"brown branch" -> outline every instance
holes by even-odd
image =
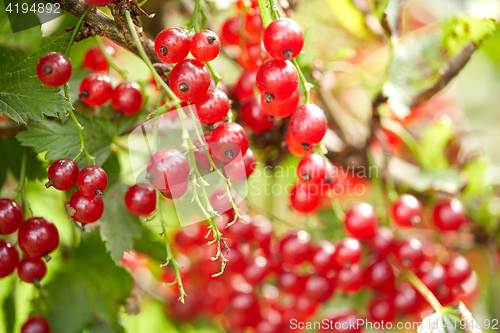
[[[417,106],[428,101],[429,100],[448,85],[452,79],[456,77],[460,71],[464,68],[471,58],[472,54],[476,51],[477,47],[474,43],[470,43],[459,52],[445,67],[441,69],[439,73],[439,77],[435,84],[426,90],[414,97],[410,106],[412,109]]]

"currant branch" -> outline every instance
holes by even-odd
[[[27,209],[28,213],[29,211],[30,216],[33,216],[33,212],[30,204],[27,198],[25,191],[26,170],[27,162],[27,148],[24,148],[21,166],[21,170],[20,174],[19,183],[17,188],[17,192],[21,197],[23,205],[23,208]]]

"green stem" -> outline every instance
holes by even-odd
[[[210,63],[211,62],[205,62],[204,64],[206,65],[209,70],[211,74],[213,79],[214,79],[215,85],[217,86],[221,78],[221,77],[213,68]]]
[[[22,199],[23,205],[24,208],[28,210],[30,216],[33,216],[33,212],[30,204],[27,198],[25,191],[26,168],[27,164],[27,148],[24,148],[21,167],[19,182],[17,189],[18,194],[20,194]]]
[[[292,58],[292,62],[295,66],[299,75],[299,77],[305,93],[305,102],[303,103],[310,103],[310,89],[311,85],[307,80],[304,75],[295,57],[293,60]]]
[[[70,51],[75,39],[81,28],[83,24],[85,18],[87,14],[91,11],[93,7],[88,7],[79,19],[74,29],[70,40],[65,52],[66,55],[69,56]]]
[[[200,30],[199,22],[200,6],[200,0],[195,0],[195,7],[194,7],[192,19],[191,24],[195,31],[195,32],[199,32]]]
[[[434,295],[417,276],[413,272],[407,271],[402,271],[403,274],[408,280],[426,300],[431,305],[435,312],[439,312],[441,311],[443,307]]]
[[[333,198],[331,200],[332,210],[335,216],[339,223],[342,223],[345,217],[345,214],[341,204],[336,194],[333,194]]]
[[[100,37],[99,36],[95,36],[95,41],[102,53],[105,57],[109,65],[121,76],[123,80],[127,80],[127,74],[128,72],[124,69],[119,67],[109,53],[107,52],[105,47]]]

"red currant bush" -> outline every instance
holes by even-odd
[[[265,112],[262,106],[260,101],[255,97],[253,97],[244,104],[241,109],[241,118],[244,124],[249,128],[255,133],[261,133],[266,131],[272,128],[274,124],[274,119],[269,119],[269,114]]]
[[[206,124],[211,124],[219,122],[226,118],[230,108],[230,104],[229,99],[223,91],[219,90],[209,90],[202,98],[197,101],[195,105],[198,116],[201,123]]]
[[[85,54],[83,60],[83,68],[96,72],[103,73],[108,73],[109,65],[107,60],[103,53],[97,45],[94,45],[89,48]],[[112,46],[108,46],[104,48],[110,56],[114,56],[115,50]]]
[[[84,194],[90,197],[97,195],[102,197],[102,194],[106,188],[108,183],[108,178],[106,173],[101,167],[94,165],[88,165],[81,170],[78,176],[77,182],[79,190]]]
[[[66,55],[56,52],[52,52],[43,56],[39,61],[36,68],[38,77],[41,82],[45,85],[53,87],[57,87],[67,83],[71,76],[72,72],[72,66],[70,61]]]
[[[183,183],[186,183],[185,188],[187,190],[187,182],[190,167],[187,158],[178,150],[171,148],[165,148],[156,152],[150,159],[147,166],[148,178],[153,187],[161,191],[169,191],[174,190],[175,194],[181,192],[184,187]],[[180,187],[173,188],[176,184]]]
[[[293,114],[290,120],[290,132],[295,141],[303,145],[304,150],[310,149],[311,145],[315,145],[321,142],[327,131],[327,120],[323,110],[313,104],[305,104],[299,105]]]
[[[239,156],[239,155],[244,156],[248,150],[249,144],[247,133],[241,126],[236,123],[222,123],[214,130],[210,139],[210,148],[213,154],[221,161],[230,161]]]
[[[110,78],[104,74],[96,73],[91,73],[83,79],[80,85],[80,97],[85,104],[92,107],[100,106],[106,103],[111,97],[113,91]]]
[[[423,210],[421,203],[413,196],[408,194],[403,194],[396,199],[391,208],[391,216],[396,225],[403,227],[408,227],[417,225],[421,222],[422,218]]]
[[[155,50],[159,58],[163,61],[167,63],[177,63],[185,59],[189,52],[190,46],[190,40],[185,30],[177,27],[170,27],[161,31],[157,36],[155,40]]]
[[[39,315],[31,315],[23,325],[21,329],[21,333],[51,333],[52,331],[50,326],[47,320],[43,317]]]
[[[0,235],[7,235],[12,233],[18,230],[20,226],[23,221],[23,213],[21,207],[13,200],[4,198],[0,198]]]
[[[151,214],[155,210],[156,206],[156,194],[155,190],[146,184],[137,184],[130,187],[127,191],[124,198],[126,206],[129,212],[137,216],[146,216]]]
[[[190,102],[195,102],[204,96],[207,92],[211,83],[211,77],[208,68],[200,61],[193,59],[187,59],[180,62],[172,69],[169,80],[170,87],[176,96],[183,101]]]
[[[461,202],[457,199],[444,199],[436,203],[433,213],[433,219],[435,224],[440,230],[445,231],[454,231],[458,230],[461,226],[467,222],[467,216],[464,208]]]
[[[4,240],[0,239],[0,279],[4,278],[10,275],[14,272],[19,261],[19,256],[18,252],[14,246],[10,243]]]
[[[68,211],[71,219],[78,222],[86,224],[95,222],[101,217],[104,210],[104,205],[103,201],[101,197],[96,195],[88,196],[83,193],[78,189],[71,197],[69,201],[69,205],[70,209]]]
[[[114,110],[122,112],[128,116],[134,115],[140,111],[143,101],[143,95],[140,87],[137,83],[133,82],[124,81],[117,86],[113,91],[111,97],[111,104]]]
[[[297,176],[299,180],[305,183],[312,184],[320,184],[325,178],[326,167],[326,163],[325,159],[321,156],[317,154],[310,154],[303,157],[300,161],[297,168]]]
[[[193,35],[190,42],[190,51],[194,58],[200,61],[204,62],[208,62],[214,60],[218,55],[220,51],[221,47],[221,43],[219,37],[213,32],[209,30],[202,30]]]
[[[263,109],[271,116],[278,118],[285,118],[293,114],[299,105],[300,93],[298,88],[290,97],[282,101],[277,101],[279,100],[274,99],[269,102],[265,103],[266,95],[261,93],[260,98]]]
[[[37,257],[46,256],[57,248],[59,244],[59,236],[56,226],[49,220],[42,217],[32,217],[24,222],[21,226],[18,233],[18,244],[22,251],[27,255],[31,257]]]
[[[40,288],[40,281],[45,275],[47,270],[45,262],[40,258],[36,258],[24,257],[20,262],[17,267],[18,275],[21,280],[28,283],[32,283],[38,288]]]
[[[48,177],[49,181],[44,185],[48,188],[52,186],[56,188],[57,190],[66,191],[72,188],[76,185],[79,173],[79,168],[77,164],[72,160],[68,158],[63,158],[53,162],[48,170]]]
[[[267,52],[274,58],[280,60],[290,60],[296,57],[301,52],[304,42],[304,37],[303,32],[299,24],[293,20],[288,18],[280,18],[270,23],[265,30],[263,40]]]
[[[368,240],[373,238],[376,234],[379,225],[379,221],[372,206],[368,204],[364,203],[357,203],[350,208],[346,213],[344,223],[345,227],[347,231],[352,237],[363,240]]]
[[[290,61],[286,60],[281,60],[271,59],[262,64],[257,73],[256,80],[257,87],[261,93],[265,95],[264,103],[269,103],[275,99],[281,101],[288,99],[297,90],[299,82],[299,77],[296,69]]]

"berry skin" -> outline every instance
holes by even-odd
[[[94,45],[87,50],[84,56],[83,61],[83,68],[96,72],[103,73],[107,73],[109,68],[108,62],[106,58],[98,46]],[[109,55],[114,56],[116,50],[110,46],[105,47],[106,51]]]
[[[296,210],[302,213],[306,214],[311,213],[317,210],[319,206],[320,202],[320,190],[318,186],[314,184],[310,184],[299,183],[295,185],[290,194],[290,198],[291,206]]]
[[[78,189],[71,197],[69,201],[69,206],[74,209],[74,214],[70,217],[75,221],[86,224],[96,222],[102,215],[104,208],[104,204],[102,198],[96,195],[88,196],[84,194]]]
[[[409,269],[415,270],[425,261],[425,256],[423,250],[423,245],[418,239],[414,238],[410,238],[400,243],[395,250],[395,254],[397,259],[402,267]]]
[[[208,62],[214,60],[218,55],[221,49],[221,43],[219,37],[213,32],[209,30],[202,30],[193,35],[190,42],[190,51],[194,58],[200,61],[204,62]]]
[[[137,216],[146,216],[151,214],[155,210],[156,206],[156,194],[155,190],[148,185],[144,184],[138,185],[137,184],[130,187],[127,191],[124,198],[126,206],[130,213]]]
[[[178,185],[175,189],[176,193],[183,191],[179,190],[185,187],[180,184],[186,183],[189,175],[189,163],[186,157],[178,150],[171,148],[165,148],[156,152],[150,159],[147,166],[148,178],[153,187],[161,191],[167,191],[174,190],[173,186]]]
[[[254,73],[258,71],[261,64],[270,59],[270,57],[263,47],[260,42],[254,44],[249,41],[245,41],[240,53],[237,59],[237,61],[244,69]]]
[[[238,100],[242,102],[250,98],[254,95],[254,90],[256,83],[256,74],[246,70],[241,74],[233,88],[233,97]]]
[[[314,254],[312,258],[312,264],[315,268],[319,274],[323,275],[336,268],[336,265],[334,257],[335,252],[336,248],[331,242],[326,241],[322,241],[319,245]]]
[[[291,234],[282,239],[279,246],[283,262],[292,264],[297,265],[302,263],[309,259],[313,251],[311,245],[310,240],[310,236],[307,232],[303,231],[299,231],[298,233]]]
[[[162,195],[166,198],[172,200],[181,198],[187,191],[188,187],[188,182],[183,182],[185,183],[176,184],[169,186],[169,190],[161,191]]]
[[[83,79],[80,85],[80,97],[85,104],[92,107],[100,106],[106,103],[111,97],[113,91],[110,78],[106,75],[98,73],[91,73]]]
[[[222,27],[221,36],[222,40],[225,44],[232,45],[240,45],[240,35],[239,31],[240,27],[240,18],[238,17],[232,17],[234,18],[230,18],[225,21]]]
[[[71,76],[72,72],[72,66],[70,61],[66,55],[56,52],[52,52],[42,56],[37,65],[37,75],[40,81],[45,85],[52,87],[57,87],[67,83]]]
[[[12,233],[18,230],[20,226],[23,221],[23,213],[21,207],[13,200],[4,198],[0,198],[0,235],[7,235]]]
[[[257,87],[261,93],[265,95],[264,103],[268,103],[274,100],[281,101],[288,99],[298,89],[299,78],[297,70],[290,61],[271,59],[262,64],[257,73],[256,80]]]
[[[143,101],[143,95],[140,87],[137,83],[133,82],[124,81],[117,86],[113,91],[111,97],[111,104],[114,110],[123,112],[125,115],[130,116],[135,114],[140,111]]]
[[[311,145],[319,144],[327,132],[327,120],[325,114],[320,108],[313,104],[305,104],[299,105],[293,114],[290,120],[290,128],[289,130],[294,139],[304,146],[304,150],[311,149]]]
[[[163,61],[167,63],[177,63],[185,59],[189,52],[190,46],[190,40],[188,35],[185,30],[177,27],[170,27],[161,31],[157,36],[155,40],[155,50],[159,58]]]
[[[357,264],[353,264],[353,265],[347,268],[345,267],[340,269],[337,274],[336,279],[336,286],[345,293],[350,294],[348,293],[353,293],[357,292],[362,288],[364,280],[363,277],[363,271],[361,267]]]
[[[391,216],[396,225],[400,227],[407,227],[414,226],[420,223],[422,220],[423,209],[421,204],[414,196],[407,194],[403,194],[396,199],[391,208]]]
[[[447,279],[446,284],[449,287],[453,287],[461,284],[467,280],[472,274],[472,270],[470,264],[465,257],[458,255],[454,255],[445,266]]]
[[[259,256],[249,264],[245,268],[242,275],[248,283],[254,286],[258,286],[266,277],[270,272],[270,266],[267,260],[263,256]]]
[[[412,314],[418,312],[419,307],[422,298],[418,292],[411,284],[407,283],[403,283],[398,289],[396,294],[394,298],[394,302],[396,310],[400,315],[405,315]]]
[[[313,149],[314,149],[315,145],[309,146],[308,147],[305,151],[303,145],[297,142],[293,137],[290,132],[288,132],[286,137],[286,141],[289,152],[293,155],[298,157],[302,157],[307,155],[308,154],[312,153]]]
[[[308,280],[305,287],[305,295],[310,299],[317,302],[323,302],[327,300],[333,296],[334,291],[335,287],[333,283],[326,278],[321,276],[316,276],[312,275]]]
[[[220,90],[212,90],[210,89],[202,98],[197,101],[195,105],[198,116],[201,123],[206,124],[211,124],[219,122],[225,119],[228,113],[230,108],[230,104],[228,96],[224,92]]]
[[[221,123],[213,132],[210,141],[210,148],[213,154],[220,160],[224,162],[228,162],[238,157],[238,155],[244,156],[248,150],[249,142],[246,131],[237,123]]]
[[[78,187],[82,193],[90,197],[97,195],[102,197],[102,194],[106,188],[108,183],[108,178],[106,173],[101,167],[94,165],[88,165],[81,170],[78,177],[77,181]]]
[[[434,264],[428,263],[430,262],[426,262],[420,266],[420,269],[417,275],[420,279],[433,293],[437,293],[440,289],[440,288],[444,286],[446,281],[446,272],[442,265],[438,263]]]
[[[347,237],[343,239],[338,243],[334,256],[335,263],[340,267],[349,267],[354,264],[358,263],[361,259],[363,252],[361,245],[359,241],[355,239]]]
[[[304,37],[303,32],[299,24],[293,20],[288,18],[280,18],[270,23],[265,30],[263,39],[264,45],[267,51],[273,58],[281,60],[290,60],[298,55],[302,50],[304,42]]]
[[[254,171],[256,167],[257,163],[256,158],[252,150],[249,148],[246,153],[242,158],[239,156],[234,160],[230,163],[224,165],[224,170],[228,178],[235,181],[240,181],[250,176]],[[242,171],[246,171],[243,173]]]
[[[267,103],[265,101],[266,95],[261,93],[260,98],[261,102],[264,109],[269,115],[278,118],[285,118],[293,114],[299,105],[300,93],[298,88],[290,97],[282,101],[279,101],[275,99]]]
[[[22,251],[27,255],[31,257],[39,257],[44,256],[48,260],[51,259],[45,256],[54,251],[58,246],[59,242],[59,236],[56,226],[49,220],[42,217],[32,217],[24,222],[21,226],[18,233],[18,243]]]
[[[464,208],[461,202],[457,199],[445,199],[440,201],[435,205],[433,214],[433,218],[434,222],[438,228],[442,231],[455,231],[459,229],[461,225],[465,224],[467,220],[467,216]]]
[[[185,59],[177,64],[172,70],[170,75],[169,82],[170,87],[176,96],[183,101],[190,102],[195,102],[204,96],[207,92],[211,83],[211,77],[208,68],[200,61],[193,59]]]
[[[391,229],[384,227],[380,227],[377,231],[375,236],[369,241],[368,246],[370,250],[376,254],[381,258],[385,257],[394,250],[395,242],[393,233]]]
[[[319,184],[325,179],[326,165],[326,161],[319,155],[314,153],[305,156],[301,159],[297,167],[297,176],[300,181],[309,184]]]
[[[265,112],[260,102],[255,96],[249,100],[242,106],[240,115],[242,120],[244,124],[252,130],[256,134],[264,132],[272,128],[274,124],[274,119],[269,120],[269,114]]]
[[[251,149],[249,148],[246,153],[243,157],[243,159],[246,175],[248,177],[253,173],[257,165],[257,160],[255,155]]]
[[[21,280],[28,283],[32,283],[38,288],[40,288],[40,281],[45,275],[47,270],[45,262],[40,258],[35,258],[25,257],[20,262],[17,267],[18,275]]]
[[[10,275],[14,272],[19,261],[19,256],[18,252],[14,246],[8,242],[0,239],[0,279],[4,278]]]
[[[251,42],[256,43],[260,43],[263,30],[263,27],[260,12],[257,10],[255,14],[246,16],[244,24],[244,30],[247,35],[247,36]]]
[[[31,315],[23,325],[21,329],[21,333],[52,333],[51,328],[49,324],[45,318],[39,315]]]
[[[369,265],[365,270],[365,284],[371,288],[376,291],[390,292],[394,289],[395,281],[395,274],[393,269],[391,265],[388,261],[384,260],[377,260]]]
[[[379,225],[379,221],[372,206],[368,204],[364,203],[357,203],[350,208],[346,213],[344,223],[346,229],[349,234],[353,237],[363,240],[367,240],[372,239],[375,235],[377,231]]]
[[[197,163],[201,166],[206,169],[210,169],[211,165],[206,153],[206,152],[203,146],[199,141],[200,140],[196,140],[194,143],[195,148],[194,153],[195,159]],[[211,134],[212,133],[205,133],[203,142],[205,146],[206,146],[210,154],[210,150],[208,142],[210,142]],[[219,164],[220,162],[216,157],[211,154],[212,159],[215,165]]]
[[[322,321],[326,320],[329,324],[329,328],[323,327],[318,332],[341,333],[362,333],[362,326],[352,324],[355,323],[362,319],[360,315],[352,309],[347,308],[345,309],[334,309],[333,312],[328,312]]]
[[[63,158],[53,162],[48,170],[48,177],[49,181],[44,185],[48,188],[54,186],[58,190],[62,191],[66,191],[72,188],[76,185],[79,173],[79,168],[77,164],[72,160],[68,158]]]
[[[383,295],[379,296],[371,301],[368,307],[369,317],[372,322],[382,322],[386,323],[393,322],[396,316],[396,311],[393,299],[389,297]]]

